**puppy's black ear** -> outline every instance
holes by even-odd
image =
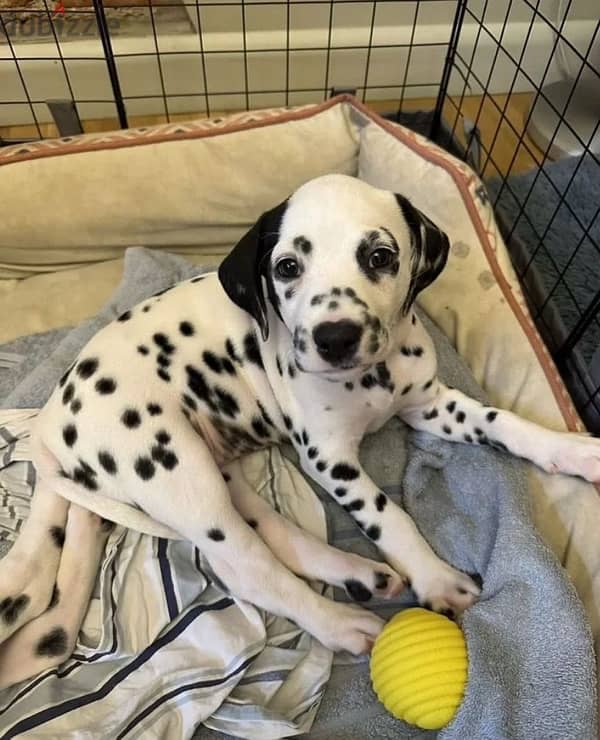
[[[410,229],[412,244],[411,269],[411,279],[408,293],[403,306],[403,311],[406,315],[418,294],[436,279],[443,269],[447,261],[450,246],[448,236],[423,213],[412,205],[410,201],[402,195],[396,194],[396,200]]]
[[[246,234],[240,240],[220,265],[218,273],[222,285],[230,299],[237,305],[249,313],[258,322],[263,340],[268,338],[269,331],[265,298],[262,279],[266,274],[270,254],[278,241],[281,222],[287,206],[287,200],[274,208],[264,213]]]

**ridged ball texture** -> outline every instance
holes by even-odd
[[[411,608],[396,614],[387,624],[375,642],[371,657],[371,679],[375,693],[388,711],[397,718],[424,729],[439,730],[451,721],[463,700],[467,678],[468,663],[466,643],[463,633],[457,625],[444,616],[419,608]]]

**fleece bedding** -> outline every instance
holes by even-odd
[[[415,737],[414,729],[388,716],[369,688],[367,665],[342,663],[332,668],[333,655],[289,622],[264,613],[219,591],[199,553],[186,542],[169,542],[120,527],[111,535],[96,594],[73,657],[61,667],[3,692],[0,698],[0,738],[69,736],[93,727],[98,737],[212,737],[277,738],[303,733],[315,738]],[[396,419],[362,445],[362,461],[379,486],[408,510],[436,551],[458,568],[483,574],[483,599],[465,614],[462,624],[469,649],[469,679],[466,697],[454,721],[438,734],[440,738],[594,738],[596,731],[594,658],[591,637],[582,607],[563,570],[535,532],[528,510],[526,478],[520,462],[489,449],[455,445],[424,433],[412,433]],[[126,252],[124,277],[118,292],[97,317],[65,334],[32,339],[21,350],[34,357],[37,347],[51,354],[4,399],[11,410],[0,412],[0,438],[3,442],[0,482],[5,494],[0,509],[4,538],[11,542],[24,516],[35,476],[28,460],[27,440],[32,416],[46,399],[55,383],[92,333],[143,298],[198,271],[180,258],[136,248]],[[240,463],[252,485],[288,516],[338,546],[376,558],[378,554],[349,517],[298,472],[292,451],[284,447],[285,458],[276,449],[259,453]],[[468,370],[438,328],[423,315],[436,344],[443,381],[481,399],[483,395]],[[410,593],[393,603],[373,605],[385,618],[412,603]]]

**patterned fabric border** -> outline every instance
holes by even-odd
[[[313,104],[291,108],[281,108],[237,113],[225,117],[164,124],[120,130],[37,141],[0,148],[0,165],[52,156],[57,156],[104,149],[125,147],[209,136],[219,134],[223,134],[273,123],[279,123],[304,117],[336,103],[339,99],[335,98],[324,105]]]

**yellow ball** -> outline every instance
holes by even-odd
[[[386,625],[376,641],[371,656],[371,678],[374,691],[387,710],[397,718],[424,729],[440,729],[451,721],[463,699],[467,678],[468,659],[465,638],[460,628],[446,617],[420,608],[411,608],[396,614]]]

